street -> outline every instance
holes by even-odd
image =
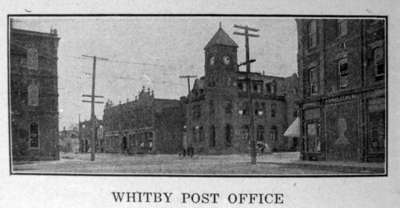
[[[268,154],[257,156],[257,165],[250,165],[250,156],[237,154],[231,155],[196,155],[192,158],[166,154],[158,155],[128,155],[100,153],[96,154],[96,161],[90,162],[90,154],[61,153],[59,161],[45,161],[23,162],[14,163],[13,167],[15,173],[58,173],[75,174],[79,173],[104,174],[230,174],[244,174],[279,175],[296,174],[294,175],[315,174],[337,174],[340,172],[305,168],[291,167],[286,165],[270,164],[277,161],[285,161],[290,162],[297,154],[290,154],[283,156],[279,154]]]

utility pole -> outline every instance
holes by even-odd
[[[78,114],[78,133],[79,147],[79,152],[83,152],[82,150],[82,146],[84,145],[82,145],[81,130],[81,125],[80,118],[80,114]]]
[[[186,135],[187,141],[187,145],[190,146],[191,146],[192,140],[190,139],[189,141],[189,128],[191,125],[191,118],[190,114],[191,110],[189,97],[190,93],[190,79],[193,78],[197,78],[197,76],[195,75],[182,75],[178,77],[182,79],[187,79],[188,87],[188,101],[187,110],[188,108],[187,117]],[[186,149],[185,151],[187,151]],[[186,153],[187,155],[187,152]]]
[[[188,87],[188,96],[190,93],[190,79],[193,78],[197,78],[197,76],[195,75],[182,75],[178,77],[180,78],[187,79]]]
[[[249,127],[249,135],[251,150],[251,164],[256,164],[256,139],[254,135],[254,114],[255,112],[253,108],[253,101],[251,91],[251,82],[250,75],[251,71],[250,68],[250,64],[256,60],[250,60],[249,47],[249,37],[259,37],[259,35],[255,34],[250,34],[249,31],[256,32],[260,31],[258,30],[260,29],[251,28],[246,25],[247,26],[234,25],[235,28],[242,29],[244,30],[244,33],[240,32],[235,32],[232,34],[237,35],[245,36],[246,61],[243,63],[246,64],[246,72],[247,76],[246,77],[248,85],[247,88],[249,103],[250,124]]]
[[[95,150],[96,146],[95,142],[96,132],[96,126],[95,107],[94,103],[99,104],[103,104],[104,102],[99,101],[95,101],[95,98],[104,98],[104,96],[101,96],[95,95],[95,88],[96,68],[96,60],[102,60],[106,61],[109,59],[94,56],[82,55],[84,57],[89,58],[93,58],[93,63],[92,82],[92,91],[91,95],[82,95],[82,97],[91,97],[91,101],[88,101],[84,100],[81,102],[90,102],[91,104],[91,123],[92,127],[91,144],[91,156],[90,160],[93,161],[95,160]]]

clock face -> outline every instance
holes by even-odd
[[[215,57],[213,55],[209,60],[209,64],[212,65],[214,65],[215,61]]]
[[[230,64],[231,59],[230,58],[229,56],[224,56],[223,59],[223,63],[226,65]]]

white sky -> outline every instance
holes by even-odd
[[[260,38],[250,38],[250,57],[257,60],[252,66],[252,71],[264,72],[269,75],[288,76],[297,72],[297,32],[294,18],[247,17],[54,17],[50,18],[39,17],[17,18],[14,27],[44,32],[49,32],[51,27],[57,29],[60,39],[58,51],[58,57],[60,128],[67,127],[78,121],[78,115],[81,114],[81,120],[88,119],[90,115],[90,104],[81,102],[83,94],[91,94],[91,77],[92,65],[92,59],[80,58],[84,54],[109,58],[111,62],[97,61],[96,86],[96,94],[106,96],[103,100],[110,99],[115,103],[126,102],[126,98],[132,101],[144,84],[154,90],[156,97],[177,99],[187,94],[186,80],[179,79],[179,75],[191,74],[200,76],[204,76],[204,47],[216,32],[221,21],[223,28],[239,46],[238,55],[239,62],[243,62],[245,57],[244,46],[244,37],[233,35],[234,29],[232,24],[246,25],[259,29]],[[104,105],[96,104],[96,117],[102,118]],[[133,63],[147,63],[152,65],[131,64]]]

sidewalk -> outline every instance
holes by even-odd
[[[385,163],[379,163],[371,162],[367,163],[351,161],[308,161],[300,160],[300,152],[279,152],[277,153],[267,154],[261,155],[257,157],[258,162],[265,163],[287,166],[298,168],[306,168],[322,170],[329,170],[341,172],[345,173],[362,174],[385,174]]]

